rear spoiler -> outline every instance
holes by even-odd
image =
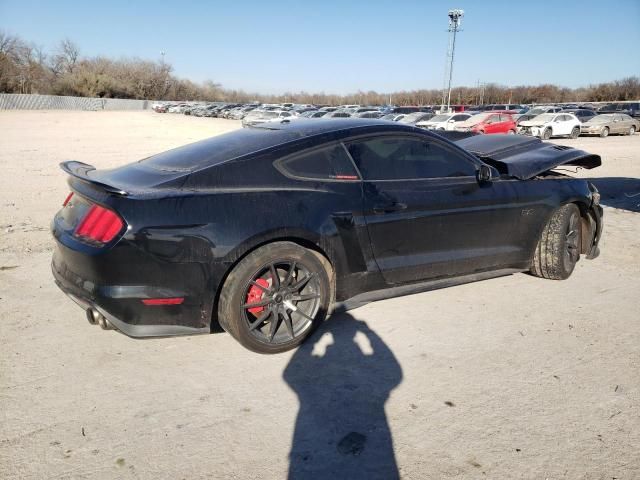
[[[93,179],[89,177],[90,172],[95,171],[95,167],[79,161],[68,161],[60,163],[60,168],[69,175],[86,183],[97,186],[110,193],[126,196],[129,193],[121,189]]]

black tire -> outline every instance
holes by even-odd
[[[263,246],[250,253],[235,266],[226,279],[220,295],[218,307],[218,320],[221,326],[241,344],[248,349],[258,353],[271,354],[287,351],[300,345],[324,319],[328,313],[332,298],[332,272],[330,263],[320,254],[292,242],[275,242]],[[255,298],[256,292],[260,298]]]
[[[548,140],[550,139],[552,135],[552,131],[550,128],[546,128],[543,133],[542,135],[542,139],[544,140]]]
[[[530,272],[534,275],[539,277],[556,280],[563,280],[570,276],[579,258],[581,245],[581,220],[579,208],[574,204],[568,204],[561,207],[554,212],[545,227],[537,244],[531,264]]]
[[[572,139],[576,139],[579,137],[580,133],[580,127],[574,127],[571,132],[570,137]]]
[[[608,127],[604,127],[600,133],[600,137],[602,138],[606,138],[609,134],[609,129]]]

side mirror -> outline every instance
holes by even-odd
[[[488,165],[482,164],[477,172],[478,181],[482,183],[491,181],[492,175],[492,171],[490,167]]]
[[[453,123],[456,121],[452,119],[450,119],[449,121],[448,119],[448,123]]]

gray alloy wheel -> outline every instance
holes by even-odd
[[[632,125],[629,130],[629,135],[631,136],[635,134],[635,130],[636,130],[634,125]]]
[[[546,128],[543,133],[542,135],[542,139],[544,140],[548,140],[550,139],[552,135],[552,131],[551,128]]]
[[[304,341],[327,315],[331,301],[331,265],[322,255],[291,242],[275,242],[260,247],[241,260],[229,274],[223,286],[218,305],[218,320],[223,328],[245,347],[259,353],[278,353],[294,348]]]
[[[600,133],[600,137],[602,138],[606,138],[609,134],[609,129],[608,127],[604,127],[601,131]]]
[[[580,133],[580,127],[574,127],[571,132],[570,137],[572,139],[576,139],[579,137]]]

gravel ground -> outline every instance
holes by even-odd
[[[239,122],[137,112],[0,112],[0,478],[214,478],[237,479],[325,478],[404,478],[640,479],[640,325],[637,308],[640,283],[640,136],[556,140],[603,155],[603,167],[575,174],[595,177],[607,205],[601,258],[580,261],[571,279],[558,283],[521,274],[373,303],[329,319],[312,340],[295,352],[266,357],[247,352],[225,334],[138,341],[88,325],[83,312],[55,287],[49,268],[52,244],[47,225],[69,190],[57,163],[72,158],[106,168],[239,127]]]

